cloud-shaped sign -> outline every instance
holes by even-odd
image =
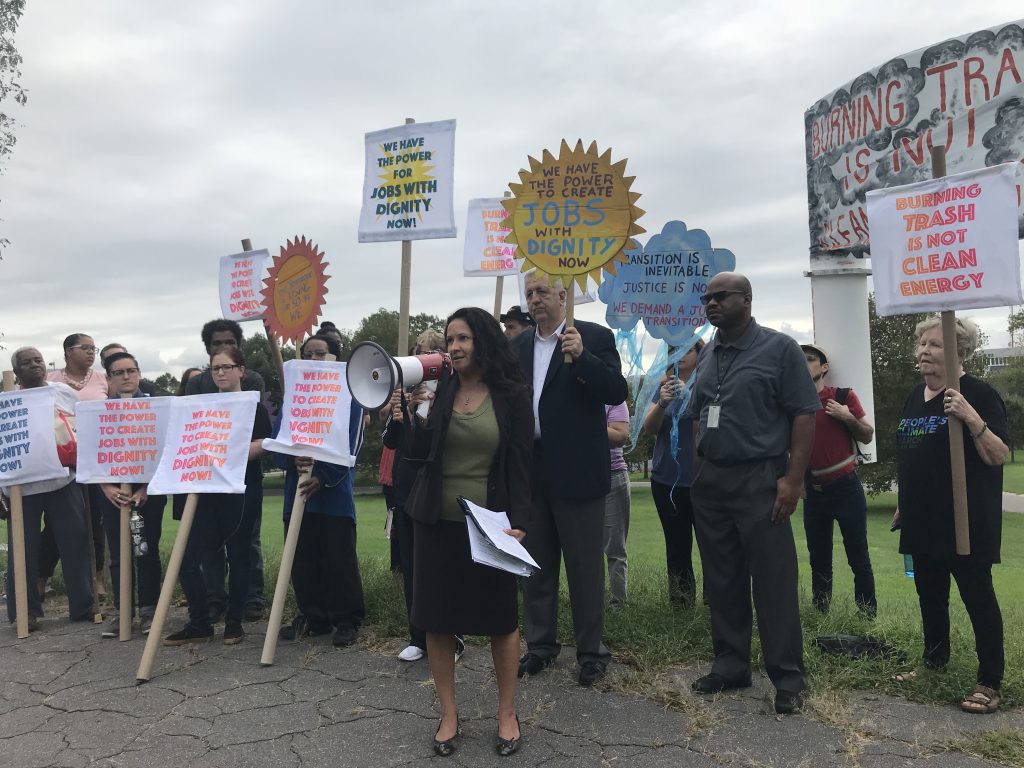
[[[616,276],[607,278],[600,284],[599,297],[607,305],[606,320],[610,327],[627,331],[632,330],[642,319],[649,335],[681,346],[706,324],[704,309],[698,297],[706,291],[708,281],[719,272],[734,270],[736,259],[730,250],[712,248],[710,238],[704,230],[689,231],[681,220],[666,223],[661,233],[652,236],[644,248],[626,251],[628,263],[618,267]]]

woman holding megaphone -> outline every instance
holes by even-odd
[[[415,525],[412,623],[425,629],[428,657],[442,716],[432,745],[436,754],[444,757],[454,752],[461,732],[454,692],[454,664],[457,634],[489,635],[498,688],[498,722],[496,752],[505,757],[519,748],[521,733],[515,707],[519,646],[517,584],[512,574],[471,561],[466,517],[457,500],[458,495],[491,509],[507,512],[511,527],[504,532],[522,541],[530,515],[530,465],[533,435],[532,403],[516,360],[495,318],[479,308],[460,308],[446,322],[447,349],[453,364],[441,377],[428,417],[403,414],[408,440],[407,460],[420,466],[405,506]]]

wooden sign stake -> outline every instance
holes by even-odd
[[[574,322],[574,305],[575,283],[571,276],[568,278],[569,283],[566,289],[565,324],[566,329],[572,327]],[[564,356],[564,363],[568,364],[572,362],[572,357],[567,352]],[[561,278],[564,287],[567,278]]]
[[[969,555],[971,551],[969,530],[965,462],[963,440],[963,422],[958,418],[951,416],[948,420],[948,432],[950,447],[953,493],[955,538],[957,554],[963,556]],[[947,388],[959,392],[960,364],[957,353],[956,322],[955,312],[951,310],[941,312],[945,372]],[[932,147],[931,152],[933,178],[943,178],[946,174],[946,155],[943,147]]]
[[[190,531],[194,521],[198,500],[198,494],[188,494],[175,540],[164,577],[160,595],[142,657],[136,675],[136,680],[139,684],[149,681],[157,652],[163,641],[164,627],[175,585],[177,582]]]
[[[130,529],[132,485],[123,482],[120,486],[120,491],[129,499],[128,503],[120,507],[120,556],[119,599],[120,608],[119,621],[119,641],[129,641],[132,636],[132,626],[133,600],[132,596],[133,552]]]
[[[273,664],[287,593],[305,506],[305,499],[300,492],[301,484],[311,476],[312,466],[307,470],[299,473],[288,529],[282,553],[273,601],[260,662],[262,666],[269,666]]]
[[[494,319],[500,322],[502,296],[503,298],[503,284],[504,276],[497,276],[496,281],[494,301]]]
[[[409,349],[409,325],[410,307],[412,240],[403,240],[401,247],[401,263],[400,296],[397,355],[402,356],[408,355]],[[405,124],[415,124],[414,118],[405,118]]]
[[[20,485],[10,486],[10,517],[12,553],[9,567],[13,567],[14,573],[16,620],[16,631],[18,639],[26,639],[29,635],[29,621],[28,610],[24,523],[22,494]],[[8,392],[15,390],[15,379],[13,371],[4,371],[2,375],[3,391]]]

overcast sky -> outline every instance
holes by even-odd
[[[379,307],[398,308],[400,245],[356,243],[364,161],[363,133],[404,123],[456,118],[455,207],[459,238],[414,242],[412,311],[443,315],[465,304],[493,307],[494,279],[462,277],[461,259],[467,200],[500,195],[530,155],[581,138],[626,159],[649,235],[674,218],[709,232],[713,245],[731,249],[754,284],[754,312],[760,322],[812,340],[807,221],[803,111],[834,89],[896,55],[1021,17],[1019,1],[906,3],[600,2],[445,2],[340,3],[335,0],[178,2],[31,0],[16,37],[30,100],[25,108],[8,107],[20,122],[17,145],[0,180],[0,234],[12,240],[0,265],[0,327],[7,350],[34,344],[61,367],[60,340],[71,331],[90,332],[100,345],[117,340],[136,353],[149,377],[205,362],[198,329],[218,314],[218,257],[239,251],[242,237],[275,253],[290,236],[305,234],[326,252],[330,288],[323,318],[349,329]],[[995,345],[1005,343],[1005,310],[974,312]],[[578,317],[601,321],[604,306],[580,307]],[[506,279],[504,308],[516,302],[514,280]]]

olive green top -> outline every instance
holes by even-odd
[[[439,517],[443,520],[465,522],[465,514],[455,498],[460,495],[483,507],[487,501],[487,485],[490,468],[499,444],[499,430],[489,392],[479,407],[471,413],[465,414],[453,411],[443,451],[442,494],[443,504]]]

